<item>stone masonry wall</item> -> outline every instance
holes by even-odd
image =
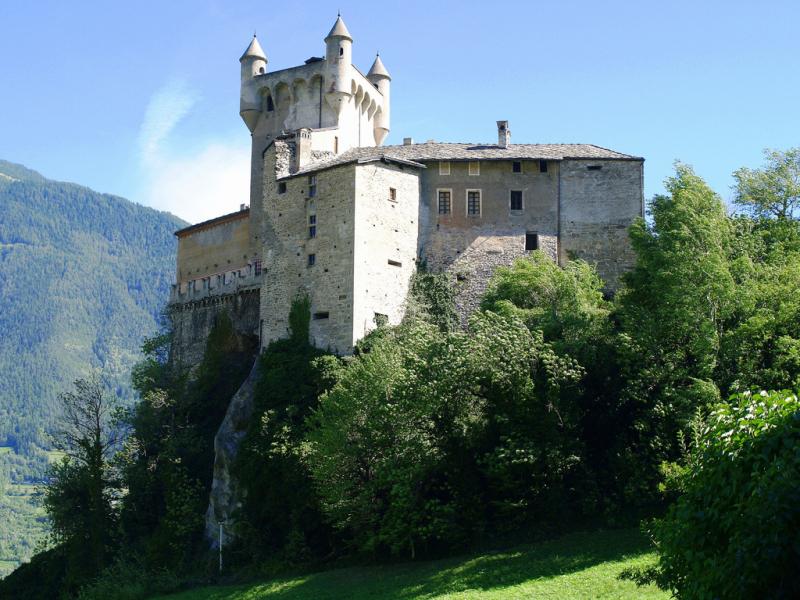
[[[170,359],[193,369],[202,362],[208,336],[222,313],[228,314],[242,346],[241,350],[247,349],[257,341],[259,333],[259,295],[257,287],[225,295],[208,297],[201,300],[170,304],[169,311],[173,328],[173,341]]]
[[[263,219],[262,232],[265,271],[261,294],[263,329],[262,345],[287,336],[289,307],[299,293],[309,294],[311,302],[312,321],[310,327],[310,339],[316,346],[342,353],[350,352],[353,344],[352,308],[354,227],[355,165],[345,165],[315,174],[317,189],[315,197],[309,197],[309,176],[301,176],[285,179],[286,191],[279,195],[274,165],[286,162],[282,157],[287,151],[288,143],[278,140],[265,153]],[[310,238],[310,216],[315,216],[316,237]],[[309,265],[309,254],[315,257],[314,265]]]
[[[445,271],[451,274],[456,290],[457,308],[464,325],[469,314],[477,308],[487,284],[497,267],[511,265],[515,259],[525,255],[525,233],[538,233],[539,247],[556,261],[558,242],[558,162],[547,162],[547,172],[541,172],[538,161],[521,161],[521,173],[513,173],[511,161],[480,161],[480,175],[469,175],[468,162],[451,162],[448,174],[441,174],[438,162],[430,162],[422,175],[420,206],[421,232],[419,254],[432,271]],[[467,216],[466,195],[469,189],[481,189],[481,215]],[[451,190],[451,214],[439,214],[438,190]],[[512,190],[523,191],[523,210],[511,210],[510,194]]]
[[[566,160],[561,165],[561,232],[560,259],[562,264],[571,257],[580,258],[596,265],[598,272],[611,291],[617,288],[621,274],[633,267],[635,257],[628,238],[628,228],[635,219],[643,215],[642,160]]]
[[[374,162],[356,167],[354,277],[353,340],[360,339],[376,326],[376,315],[386,315],[389,324],[396,325],[403,319],[410,280],[416,269],[418,234],[418,219],[419,177],[417,168],[387,163]],[[390,189],[394,189],[395,199],[390,198]]]

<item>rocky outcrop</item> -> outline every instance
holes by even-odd
[[[206,535],[215,549],[219,545],[220,523],[223,531],[223,545],[233,540],[233,514],[239,508],[241,496],[237,483],[232,474],[232,467],[237,455],[242,440],[246,433],[253,410],[255,388],[259,372],[259,361],[257,357],[248,376],[230,402],[226,414],[214,440],[215,456],[212,485],[206,517]]]

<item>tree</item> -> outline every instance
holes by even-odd
[[[105,394],[103,385],[96,376],[74,381],[74,390],[59,395],[63,410],[63,420],[54,444],[66,454],[63,460],[54,466],[51,473],[51,481],[45,490],[44,505],[50,517],[54,541],[65,546],[70,563],[67,569],[67,586],[76,585],[97,574],[105,565],[110,554],[116,520],[116,513],[112,501],[115,489],[109,462],[118,442],[118,432],[114,422],[116,403]]]
[[[766,165],[762,168],[753,170],[743,167],[734,172],[733,176],[736,180],[736,191],[735,203],[756,216],[766,218],[790,219],[795,217],[795,213],[800,206],[800,147],[784,151],[765,149]]]

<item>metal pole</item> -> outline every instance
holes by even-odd
[[[223,556],[222,552],[223,540],[223,522],[219,520],[219,571],[220,575],[222,574],[223,564]]]

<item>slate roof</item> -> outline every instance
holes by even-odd
[[[491,144],[449,143],[428,142],[416,144],[374,147],[362,147],[354,148],[335,156],[322,158],[306,166],[294,175],[307,173],[355,162],[370,162],[384,159],[402,162],[420,163],[426,161],[520,160],[606,159],[619,160],[643,160],[642,158],[621,153],[590,144],[511,144],[506,148]]]

